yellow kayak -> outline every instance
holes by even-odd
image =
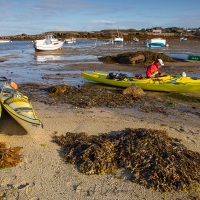
[[[94,81],[96,82],[105,84],[119,87],[123,87],[125,88],[130,86],[134,84],[136,84],[141,88],[144,90],[156,91],[171,92],[191,93],[195,93],[200,94],[200,83],[192,82],[184,82],[173,80],[168,80],[170,79],[165,80],[160,78],[158,79],[149,79],[143,78],[145,79],[127,78],[122,79],[124,80],[112,79],[108,78],[108,74],[103,73],[95,72],[90,73],[82,72],[82,76],[87,80]]]
[[[0,97],[0,101],[3,108],[27,131],[27,133],[34,133],[38,128],[42,126],[42,124],[40,120],[37,117],[29,100],[28,101],[28,97],[17,91],[16,89],[12,88],[10,84],[9,83],[5,83],[1,90]]]
[[[195,83],[200,84],[200,78],[184,77],[178,76],[164,75],[157,78],[158,79],[161,81],[174,81],[184,83]],[[92,74],[102,76],[108,76],[108,74],[99,72],[92,72]],[[139,79],[136,77],[129,77],[128,79],[131,81],[136,81]],[[145,82],[149,82],[150,79],[146,78],[143,78],[139,80],[143,80]]]

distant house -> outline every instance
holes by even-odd
[[[159,27],[155,27],[157,28],[153,28],[152,31],[153,34],[162,34],[162,29]]]

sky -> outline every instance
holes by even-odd
[[[0,0],[0,36],[7,36],[25,34],[35,35],[50,31],[97,31],[109,29],[134,29],[139,30],[145,28],[161,27],[164,28],[172,27],[195,28],[200,28],[200,17],[199,0],[136,0],[75,0],[71,1],[67,0]]]

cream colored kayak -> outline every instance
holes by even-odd
[[[0,101],[3,108],[27,131],[27,133],[33,133],[40,127],[42,127],[42,123],[41,122],[37,117],[29,100],[27,96],[25,96],[16,90],[12,88],[10,84],[6,82],[2,88],[0,95]]]
[[[110,85],[121,87],[128,87],[134,84],[137,84],[140,88],[144,90],[155,91],[171,92],[190,93],[195,93],[200,94],[200,83],[182,82],[177,82],[176,80],[172,80],[152,79],[137,79],[133,78],[133,79],[126,78],[122,80],[108,78],[108,74],[101,73],[97,73],[95,72],[91,73],[81,72],[82,76],[87,80],[93,81],[105,84]]]

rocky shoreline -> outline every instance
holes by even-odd
[[[61,39],[69,38],[84,39],[96,39],[106,41],[110,40],[112,38],[117,37],[117,33],[116,30],[110,30],[108,31],[99,31],[89,32],[63,31],[53,31],[40,34],[32,35],[25,34],[9,36],[1,36],[0,39],[8,39],[13,41],[18,40],[29,40],[44,39],[45,35],[50,34],[52,34]],[[182,37],[187,37],[188,40],[191,40],[200,41],[200,36],[196,35],[193,33],[170,33],[154,34],[150,32],[139,32],[127,30],[125,30],[120,31],[120,32],[123,37],[125,42],[129,41],[133,41],[134,38],[138,38],[140,41],[148,39],[161,37],[161,38],[169,40],[174,39],[178,39],[178,40]]]

